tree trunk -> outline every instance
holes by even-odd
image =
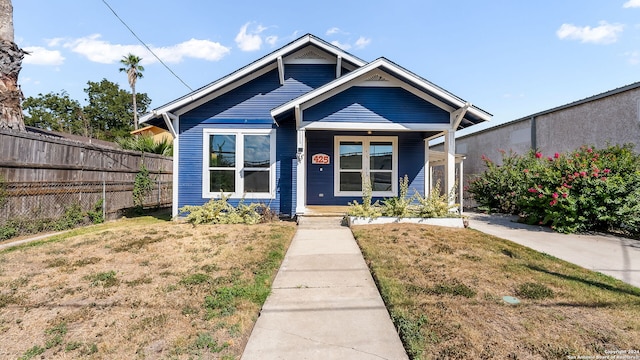
[[[136,85],[132,86],[133,105],[134,121],[134,129],[137,130],[138,130],[138,122],[137,107],[137,103],[135,86]]]
[[[0,0],[0,129],[25,130],[23,114],[21,106],[23,95],[18,84],[18,75],[21,69],[21,65],[25,52],[14,43],[13,14],[13,8],[10,0]]]

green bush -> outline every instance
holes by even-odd
[[[134,180],[133,195],[133,200],[134,204],[137,208],[142,209],[145,197],[153,190],[153,182],[150,176],[148,169],[142,164],[139,171],[136,175]]]
[[[369,179],[363,179],[363,200],[361,205],[357,200],[348,203],[347,215],[350,216],[374,218],[385,216],[401,218],[414,217],[426,218],[443,217],[451,217],[454,213],[453,209],[457,208],[459,204],[452,204],[448,201],[455,198],[455,186],[453,186],[449,194],[440,194],[439,181],[428,197],[424,197],[416,190],[414,196],[408,196],[409,188],[409,180],[407,174],[404,177],[399,179],[399,183],[400,187],[399,196],[383,199],[382,204],[377,201],[372,204],[372,199],[371,184]]]
[[[616,145],[601,149],[585,146],[567,154],[556,153],[546,157],[540,152],[532,151],[523,156],[503,153],[503,165],[499,166],[483,156],[487,170],[471,183],[468,189],[482,209],[510,213],[520,214],[528,224],[547,225],[560,232],[569,233],[577,232],[618,230],[633,235],[640,235],[640,156],[633,153],[631,145],[620,146]]]
[[[389,198],[384,199],[382,203],[382,209],[383,215],[387,216],[394,217],[402,218],[410,216],[410,207],[415,197],[408,197],[409,183],[408,176],[406,175],[399,180],[399,188],[400,186],[399,196],[395,197]]]
[[[372,192],[371,183],[368,177],[364,177],[362,185],[363,193],[363,199],[361,204],[356,200],[348,203],[349,206],[347,212],[349,216],[363,217],[376,218],[382,216],[383,212],[381,207],[378,201],[372,204]]]
[[[451,190],[449,194],[441,194],[440,185],[440,181],[438,181],[427,197],[423,197],[417,190],[414,196],[418,203],[419,204],[416,209],[417,216],[423,218],[434,218],[449,217],[452,215],[452,211],[460,205],[450,202],[450,200],[455,198],[455,185]]]
[[[273,217],[272,213],[269,208],[262,204],[254,203],[246,204],[241,200],[236,208],[228,202],[229,196],[221,195],[220,199],[212,199],[203,205],[197,206],[188,205],[179,209],[180,214],[187,214],[186,221],[195,224],[256,224],[262,222],[264,214],[271,218]]]

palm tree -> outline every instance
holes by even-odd
[[[18,77],[25,52],[17,46],[14,42],[13,9],[11,0],[0,0],[0,65],[0,103],[0,129],[25,130],[23,114],[21,106],[23,95],[18,84]]]
[[[135,85],[138,78],[143,78],[142,71],[144,71],[144,67],[138,64],[143,60],[139,57],[130,53],[128,55],[123,57],[120,61],[125,67],[119,69],[120,72],[126,72],[127,74],[129,85],[131,86],[132,92],[133,109],[134,117],[134,127],[137,131],[138,127],[138,121],[137,106]]]

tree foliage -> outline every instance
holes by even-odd
[[[84,115],[83,109],[79,102],[70,98],[68,94],[64,90],[59,93],[50,93],[36,97],[28,97],[23,103],[23,108],[25,112],[25,125],[39,128],[68,133],[86,136],[90,136],[90,128],[89,123]]]
[[[133,128],[133,110],[131,102],[131,95],[128,91],[120,89],[119,85],[108,80],[104,79],[98,82],[89,81],[84,90],[87,95],[87,104],[83,106],[77,100],[71,99],[64,89],[58,93],[40,94],[36,97],[28,97],[23,104],[25,112],[25,124],[48,130],[59,131],[96,138],[113,142],[117,137],[128,137],[130,132]],[[136,94],[138,107],[137,111],[141,114],[146,112],[151,100],[145,93]]]

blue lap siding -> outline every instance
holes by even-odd
[[[433,123],[444,124],[449,123],[449,113],[401,88],[387,87],[352,87],[304,111],[304,121],[333,122],[356,122],[379,123]]]
[[[179,162],[178,207],[203,204],[210,199],[202,197],[203,179],[203,129],[243,129],[276,128],[276,199],[261,199],[245,200],[246,203],[259,202],[267,204],[275,211],[282,214],[291,214],[295,211],[294,194],[292,188],[294,172],[292,168],[292,161],[296,156],[296,132],[294,122],[288,119],[276,125],[270,115],[270,110],[317,87],[335,79],[335,65],[287,65],[285,73],[285,83],[280,85],[278,73],[275,69],[184,114],[180,116],[179,136],[180,140],[178,157]],[[238,205],[239,199],[229,199],[230,204]]]
[[[422,133],[410,132],[376,132],[372,135],[368,135],[364,132],[332,131],[307,131],[307,157],[306,161],[307,171],[307,205],[347,205],[349,201],[357,200],[361,203],[362,197],[334,197],[334,170],[336,155],[334,151],[334,137],[343,135],[350,136],[397,136],[398,140],[398,177],[408,176],[410,193],[418,192],[424,195],[424,155],[425,151]],[[329,154],[331,161],[331,165],[319,165],[311,163],[311,156],[317,153]]]

